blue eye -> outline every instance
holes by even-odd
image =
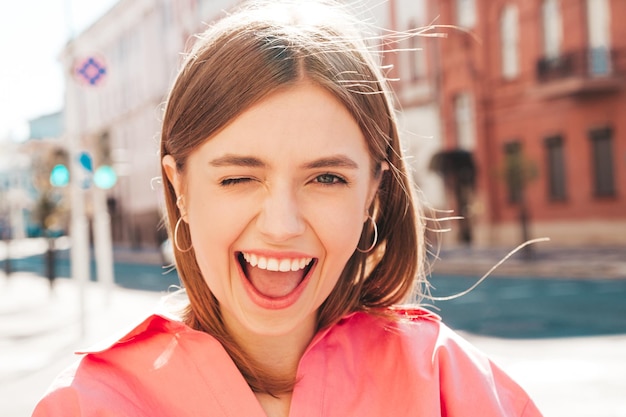
[[[252,179],[250,178],[245,177],[242,177],[238,178],[228,178],[221,181],[220,184],[222,186],[230,186],[238,184],[246,183],[252,181]]]
[[[343,178],[333,174],[328,173],[317,176],[315,179],[315,181],[321,184],[327,185],[338,184],[347,184],[347,181]]]

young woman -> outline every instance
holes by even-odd
[[[153,315],[111,347],[88,354],[55,385],[34,411],[36,416],[367,416],[540,416],[524,391],[483,355],[440,322],[438,316],[417,307],[399,306],[422,296],[424,251],[423,225],[401,151],[389,92],[376,60],[346,14],[335,4],[274,1],[246,7],[215,24],[199,37],[171,90],[163,121],[161,152],[169,225],[175,248],[176,263],[189,303],[178,316]]]

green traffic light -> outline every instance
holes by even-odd
[[[54,166],[50,174],[50,182],[52,186],[58,187],[62,187],[66,186],[69,182],[70,176],[69,171],[65,165],[59,164]]]
[[[114,169],[108,165],[103,165],[96,169],[93,177],[93,181],[95,185],[99,188],[104,189],[109,189],[114,186],[117,180],[117,176]]]

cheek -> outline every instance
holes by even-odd
[[[362,228],[362,223],[358,217],[354,215],[337,221],[329,222],[325,225],[325,232],[322,240],[329,253],[336,256],[347,259],[351,255],[355,248],[360,236]]]
[[[192,235],[193,246],[198,248],[211,247],[220,247],[224,249],[230,246],[236,238],[248,224],[251,213],[245,208],[250,206],[243,201],[223,198],[217,198],[209,193],[205,192],[205,196],[193,201],[189,209],[189,224]]]
[[[208,201],[190,207],[188,220],[191,233],[191,237],[197,261],[205,280],[214,293],[218,292],[217,285],[222,285],[218,277],[228,276],[232,258],[231,247],[244,228],[243,214],[238,211],[236,207],[226,207],[222,204]]]
[[[334,224],[334,226],[329,232],[322,242],[326,255],[323,264],[321,265],[318,298],[318,304],[321,304],[324,300],[328,298],[335,288],[348,261],[353,254],[361,232],[360,226],[352,217],[351,225],[341,224]]]
[[[339,275],[354,252],[358,243],[363,227],[363,206],[359,205],[340,206],[333,210],[325,211],[324,216],[320,217],[315,228],[316,233],[322,244],[326,255],[325,268],[325,272],[334,276],[338,279]]]

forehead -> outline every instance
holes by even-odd
[[[300,83],[273,93],[232,120],[226,127],[210,138],[198,149],[198,153],[218,157],[228,154],[244,154],[277,160],[291,160],[321,157],[330,154],[349,154],[352,158],[369,159],[368,147],[359,125],[351,114],[341,102],[325,89],[310,83]]]

